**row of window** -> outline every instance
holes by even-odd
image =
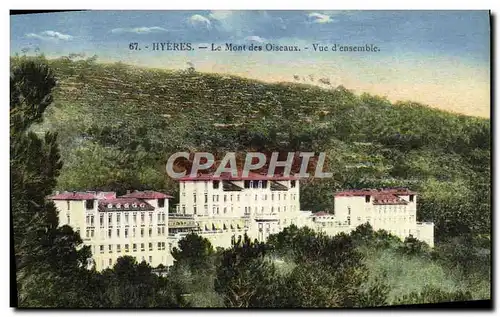
[[[85,201],[85,209],[89,210],[93,210],[94,208],[94,200],[90,199]],[[158,206],[159,208],[163,208],[165,205],[165,198],[161,198],[157,200]],[[126,203],[122,205],[125,208],[129,208],[131,205],[133,208],[137,208],[138,206],[136,203],[130,204]],[[67,206],[67,210],[70,210],[70,200],[66,200]],[[118,203],[114,205],[117,208],[121,208],[122,204]],[[145,203],[141,203],[138,205],[141,207],[145,207]],[[108,208],[113,208],[113,204],[108,204]]]
[[[112,252],[121,253],[122,251],[122,246],[121,244],[117,244],[115,245],[108,245],[108,253],[114,253]],[[159,251],[164,250],[166,245],[165,242],[158,242],[157,245],[157,249],[155,249]],[[123,244],[124,248],[123,251],[126,252],[130,252],[130,245],[128,244]],[[138,250],[138,244],[134,243],[133,245],[132,243],[132,252],[137,252]],[[105,245],[100,245],[99,248],[100,254],[104,254],[105,252]],[[154,244],[152,243],[148,243],[148,251],[155,251],[153,250]],[[146,251],[145,244],[146,243],[141,243],[140,246],[140,251]]]
[[[107,225],[110,226],[114,224],[118,225],[118,226],[122,224],[122,219],[124,220],[123,224],[130,225],[130,220],[129,213],[125,212],[123,218],[121,213],[108,213],[107,218]],[[164,224],[166,221],[166,212],[161,212],[157,214],[157,220],[158,224]],[[86,215],[86,225],[90,227],[94,227],[94,215]],[[105,225],[105,215],[101,214],[99,217],[99,224],[102,229]],[[153,213],[149,211],[148,216],[148,221],[149,225],[153,225]],[[135,226],[137,223],[137,217],[138,215],[135,211],[132,215],[132,222]],[[140,216],[140,222],[142,226],[145,222],[145,213],[141,211]],[[70,216],[71,215],[67,214],[67,220],[70,224]],[[112,220],[115,219],[115,222]]]
[[[283,201],[287,199],[287,193],[283,193],[283,196],[281,196],[281,193],[277,193],[277,196],[273,192],[271,195],[271,200],[275,201],[275,197],[276,197],[278,201],[283,197]],[[223,195],[223,201],[225,202],[229,201],[233,202],[233,194],[229,195]],[[213,195],[212,200],[212,202],[219,202],[219,195],[217,194],[218,195]],[[266,194],[262,194],[260,199],[266,201],[268,197],[268,195]],[[207,204],[208,202],[208,194],[204,193],[204,203]],[[197,195],[195,192],[193,195],[193,202],[197,204]],[[240,200],[240,194],[236,194],[236,201],[239,202]],[[296,200],[296,194],[290,194],[292,199],[292,200]],[[258,196],[259,195],[255,194],[255,201],[258,201]]]
[[[136,228],[131,228],[131,231],[128,227],[123,230],[124,238],[134,237],[132,238],[136,238]],[[86,228],[86,238],[93,238],[95,235],[95,228]],[[160,226],[162,227],[157,227],[157,236],[166,236],[166,231],[165,226]],[[113,233],[113,229],[109,228],[107,231],[107,237],[112,238]],[[120,228],[117,228],[115,237],[120,238],[122,232]],[[145,237],[145,228],[140,228],[140,236],[141,238]],[[148,237],[153,237],[153,228],[148,228]],[[104,231],[101,231],[101,238],[104,238]],[[75,230],[79,233],[79,229]]]
[[[278,213],[282,211],[285,212],[287,211],[287,206],[277,207],[272,206],[270,210],[272,214],[276,210]],[[215,215],[219,215],[221,210],[218,206],[213,206],[213,214]],[[243,207],[245,208],[244,213],[246,215],[250,215],[251,211],[251,207]],[[193,207],[193,213],[194,215],[198,215],[198,208],[195,204]],[[208,215],[208,205],[204,205],[204,207],[203,214]],[[222,208],[223,214],[227,213],[229,209],[226,206]],[[186,212],[186,206],[182,204],[182,213],[185,214]],[[295,205],[291,205],[289,210],[294,211],[297,209]],[[265,214],[265,207],[262,206],[260,212],[261,210],[261,214]],[[258,207],[254,207],[254,211],[256,215],[258,211]],[[233,206],[230,207],[230,212],[233,213],[234,211]]]
[[[245,182],[244,180],[244,188],[267,188],[268,182],[267,180],[263,180],[255,181],[246,180]],[[213,189],[219,189],[220,187],[220,181],[213,181],[212,184]],[[291,180],[290,184],[291,188],[295,188],[296,186],[296,180]],[[205,191],[206,190],[208,190],[208,183],[210,182],[204,182]],[[186,183],[182,182],[184,191],[185,189]]]

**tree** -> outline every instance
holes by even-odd
[[[251,242],[246,233],[243,238],[233,242],[232,248],[223,252],[220,266],[217,269],[217,274],[215,282],[215,290],[222,296],[227,307],[236,307],[240,308],[265,306],[266,298],[270,290],[269,286],[274,284],[275,274],[275,267],[265,257],[269,248],[263,243],[256,242]]]
[[[472,300],[470,292],[466,291],[458,290],[454,292],[448,292],[444,291],[437,287],[431,286],[426,286],[422,291],[418,292],[413,292],[409,294],[403,296],[397,299],[396,304],[418,304],[437,303]]]
[[[58,228],[58,216],[54,203],[46,201],[46,196],[52,192],[56,183],[56,178],[62,165],[57,144],[57,134],[47,132],[42,139],[28,129],[33,125],[42,121],[44,112],[52,101],[52,91],[56,83],[55,77],[47,65],[37,60],[23,59],[11,69],[10,84],[11,91],[10,110],[10,142],[11,200],[11,214],[13,226],[15,263],[19,307],[69,307],[94,305],[78,285],[93,283],[92,275],[87,274],[86,269],[90,252],[88,248],[80,248],[83,240],[69,227]]]
[[[186,265],[189,269],[196,270],[201,270],[209,268],[211,265],[211,256],[214,255],[214,250],[209,240],[194,233],[189,233],[178,242],[178,247],[174,247],[172,251],[172,256],[179,265]]]

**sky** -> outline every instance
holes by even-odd
[[[199,71],[225,73],[271,82],[296,80],[315,84],[319,78],[327,78],[333,86],[342,85],[359,93],[366,92],[388,97],[392,101],[409,99],[443,109],[475,116],[490,117],[490,31],[488,11],[407,11],[88,11],[35,14],[11,16],[11,54],[27,49],[32,53],[36,49],[51,58],[72,53],[83,53],[87,56],[97,55],[100,61],[119,61],[144,66],[173,69],[186,68],[189,62]],[[198,45],[208,45],[212,43],[296,45],[301,48],[301,52],[215,52],[197,49]],[[380,48],[380,52],[314,52],[311,48],[313,44],[328,45],[358,45],[373,44]],[[193,43],[194,51],[151,51],[153,42],[176,42]],[[128,49],[131,42],[139,43],[140,51]]]

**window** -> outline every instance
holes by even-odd
[[[351,215],[351,208],[349,205],[348,210],[348,215]]]
[[[143,224],[145,219],[145,217],[144,212],[141,212],[141,224]]]
[[[159,226],[157,229],[157,234],[159,237],[161,233],[161,229]]]
[[[144,228],[141,228],[141,237],[144,237]]]
[[[414,201],[414,195],[410,195],[409,198],[411,203],[412,202]]]
[[[86,200],[86,201],[85,205],[87,210],[91,210],[94,209],[94,200]]]
[[[159,208],[163,208],[165,205],[165,199],[163,198],[159,199],[158,200],[158,206]]]
[[[258,195],[255,195],[255,201],[259,200],[258,199]]]
[[[137,244],[134,243],[133,246],[133,252],[137,252]]]
[[[141,251],[145,251],[145,244],[143,243],[141,243]]]
[[[108,229],[108,238],[111,238],[112,236],[112,229]]]
[[[117,228],[117,237],[120,237],[120,230],[121,229]]]
[[[213,181],[213,187],[214,189],[218,189],[219,187],[219,181]]]
[[[152,263],[152,256],[149,256],[149,263]]]
[[[228,201],[227,200],[227,195],[224,195],[224,202]]]
[[[296,187],[296,180],[291,180],[291,187],[294,188]]]
[[[117,203],[116,206],[116,208],[121,208],[121,204],[119,203]]]
[[[250,181],[246,180],[245,182],[244,180],[244,188],[250,188]]]
[[[70,215],[68,212],[67,217],[67,224],[71,223],[70,222]]]
[[[117,244],[117,253],[120,253],[121,251],[121,245],[119,244]]]
[[[125,213],[125,223],[128,224],[129,224],[129,214],[127,213]]]
[[[152,237],[152,230],[153,232],[152,228],[149,228],[148,233],[149,237]]]
[[[128,238],[128,228],[125,228],[124,231],[125,238]]]
[[[133,216],[133,224],[135,225],[137,222],[137,215],[134,211]]]
[[[166,217],[165,213],[161,213],[162,217],[162,222],[165,222],[166,218]]]
[[[365,202],[368,203],[370,202],[370,195],[366,195],[365,198]]]
[[[186,209],[185,205],[182,205],[182,213],[185,214],[186,213]]]
[[[112,245],[108,245],[108,253],[112,253]]]
[[[228,213],[227,212],[227,207],[224,207],[224,214]]]
[[[101,214],[100,217],[100,221],[99,219],[100,223],[100,227],[103,228],[104,226],[104,215]]]
[[[90,217],[90,225],[93,226],[94,226],[94,217],[92,214]]]
[[[129,244],[125,244],[125,252],[129,252]]]
[[[237,194],[237,200],[239,203],[240,199],[240,194]]]
[[[193,194],[193,198],[195,204],[196,202],[196,194]]]
[[[109,266],[112,266],[112,260],[110,257],[109,262]]]
[[[103,254],[104,254],[104,245],[100,245],[100,253]]]
[[[121,217],[119,213],[116,215],[116,216],[117,225],[121,225],[120,224]]]
[[[70,201],[69,200],[65,202],[67,202],[67,210],[70,210]]]
[[[208,194],[206,193],[205,192],[204,197],[205,204],[208,203]]]
[[[193,212],[195,216],[197,213],[197,209],[195,205],[193,208]]]
[[[259,181],[258,184],[258,188],[262,188],[262,181]]]
[[[274,200],[274,192],[271,196],[271,200]]]
[[[108,226],[111,226],[112,224],[112,214],[109,214],[108,217]]]
[[[132,231],[132,236],[135,237],[136,237],[136,228],[133,228]]]
[[[165,234],[165,227],[162,227],[161,230],[162,235],[164,236]]]
[[[351,225],[351,220],[349,216],[347,218],[348,225]]]
[[[160,249],[161,251],[161,242],[158,242],[157,246],[159,251]]]
[[[124,206],[124,208],[128,209],[129,208],[129,204],[127,203],[125,203]]]
[[[149,248],[149,251],[153,251],[153,244],[151,243],[148,244]]]
[[[148,215],[149,220],[149,224],[152,224],[153,222],[153,213],[150,212]]]

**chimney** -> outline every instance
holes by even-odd
[[[126,194],[130,194],[131,192],[131,190],[127,190],[126,193]]]

